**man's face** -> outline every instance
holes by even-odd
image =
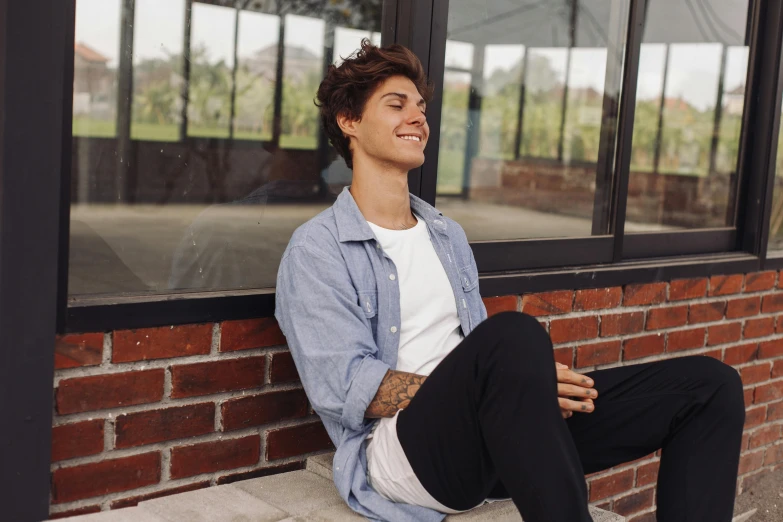
[[[367,101],[360,121],[345,122],[344,129],[351,139],[354,162],[361,156],[374,162],[393,166],[405,171],[421,166],[424,161],[424,151],[429,135],[429,128],[425,117],[426,105],[411,79],[401,76],[393,76],[382,82]]]

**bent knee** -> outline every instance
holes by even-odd
[[[694,356],[686,358],[692,374],[707,387],[713,396],[713,403],[725,421],[732,421],[740,426],[744,425],[745,411],[743,385],[740,375],[733,367],[708,356]]]
[[[543,326],[532,316],[518,312],[503,312],[493,316],[482,323],[483,329],[482,334],[495,341],[489,343],[498,351],[502,352],[506,357],[516,360],[523,360],[527,364],[534,364],[540,362],[551,363],[554,357],[551,340]]]

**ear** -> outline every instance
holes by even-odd
[[[357,130],[357,125],[359,124],[360,120],[353,119],[345,113],[342,113],[337,116],[336,120],[338,125],[342,131],[344,135],[350,139],[352,137],[356,138]]]

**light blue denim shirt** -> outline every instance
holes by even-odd
[[[364,441],[377,420],[365,419],[365,412],[387,371],[396,368],[401,324],[400,293],[395,263],[383,251],[349,191],[346,187],[331,207],[298,228],[293,235],[285,252],[278,272],[275,315],[285,335],[308,398],[336,447],[333,468],[334,481],[341,496],[353,510],[372,520],[438,522],[445,516],[431,509],[388,501],[375,492],[367,482],[367,460]],[[477,268],[463,228],[422,200],[410,195],[412,211],[426,223],[433,245],[451,284],[463,333],[467,334],[488,316],[479,293]]]

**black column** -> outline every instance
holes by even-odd
[[[54,355],[58,295],[59,219],[63,196],[67,199],[69,191],[61,191],[61,180],[68,167],[62,162],[64,148],[71,132],[63,123],[69,121],[72,102],[72,72],[66,71],[73,58],[73,2],[58,0],[0,1],[0,126],[0,333],[0,419],[0,502],[3,521],[30,522],[48,519]]]

